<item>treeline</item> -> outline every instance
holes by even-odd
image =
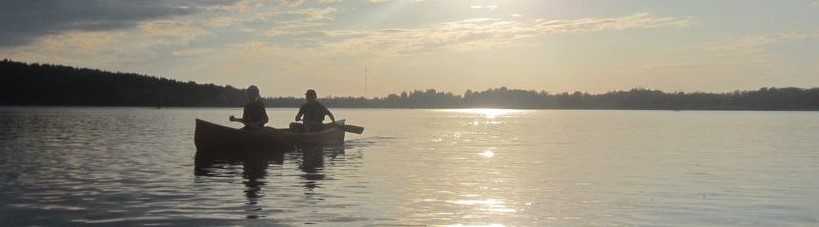
[[[404,92],[399,95],[392,94],[384,98],[366,99],[350,97],[325,99],[325,103],[329,105],[351,107],[414,108],[502,108],[525,109],[626,109],[651,110],[819,110],[819,88],[804,89],[800,88],[763,88],[753,91],[736,91],[728,93],[712,93],[696,92],[692,93],[676,92],[669,93],[657,90],[637,88],[626,91],[614,91],[602,94],[591,94],[580,92],[551,94],[545,91],[510,89],[503,87],[481,91],[467,91],[462,95],[456,95],[449,92],[440,92],[433,89]],[[269,101],[276,103],[275,99]]]
[[[680,92],[665,92],[651,89],[637,88],[626,91],[616,91],[600,94],[577,92],[550,93],[545,91],[510,89],[503,87],[479,91],[467,91],[462,95],[428,89],[392,94],[385,97],[367,99],[362,97],[325,97],[320,100],[329,107],[360,108],[504,108],[527,109],[619,109],[696,110],[819,110],[819,88],[804,89],[800,88],[763,88],[753,91],[738,91],[726,93]],[[108,72],[92,69],[83,69],[64,66],[41,64],[29,64],[4,60],[0,64],[0,105],[33,106],[138,106],[191,107],[241,107],[246,99],[243,90],[228,86],[179,81],[130,73]],[[298,107],[305,99],[292,97],[264,98],[267,107]]]
[[[227,106],[241,106],[245,100],[245,95],[243,91],[229,86],[220,86],[212,84],[198,84],[194,82],[185,82],[129,73],[115,73],[102,71],[94,69],[83,69],[64,66],[43,64],[29,64],[11,61],[6,59],[0,62],[0,105],[39,106],[176,106],[180,107]]]

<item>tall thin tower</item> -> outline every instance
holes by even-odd
[[[367,71],[368,71],[366,66],[365,65],[364,72],[364,97],[366,100],[367,96]]]

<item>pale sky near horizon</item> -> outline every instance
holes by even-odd
[[[156,0],[152,1],[102,0],[12,0],[0,2],[0,57],[24,62],[58,64],[144,74],[186,81],[245,87],[251,84],[259,85],[263,96],[301,96],[307,88],[317,89],[320,96],[364,96],[364,68],[368,68],[367,97],[380,96],[418,89],[433,89],[461,94],[468,89],[477,91],[505,86],[511,89],[543,90],[554,93],[580,91],[596,93],[640,87],[672,91],[727,92],[737,90],[753,90],[763,87],[819,87],[819,0],[597,0],[314,0]]]

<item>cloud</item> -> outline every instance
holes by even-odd
[[[799,31],[795,32],[787,32],[761,35],[747,36],[719,42],[714,42],[703,44],[690,48],[678,49],[687,53],[683,54],[676,54],[673,56],[697,56],[693,58],[681,58],[670,62],[660,63],[649,63],[631,70],[626,70],[624,74],[635,74],[660,75],[676,71],[684,71],[689,72],[693,70],[708,71],[714,71],[715,70],[723,72],[732,69],[746,69],[761,65],[770,61],[770,49],[777,45],[797,42],[810,39],[819,39],[819,31]]]
[[[69,31],[85,31],[89,32],[114,30],[133,27],[144,21],[183,15],[187,15],[206,10],[210,7],[233,5],[239,1],[235,0],[207,0],[203,1],[187,0],[154,0],[150,1],[100,0],[77,1],[73,0],[27,0],[23,1],[0,1],[0,47],[13,47],[27,44],[43,36],[62,34]]]
[[[211,54],[215,50],[212,48],[192,48],[190,49],[176,50],[172,51],[171,55],[175,56],[184,57],[190,57],[203,56]]]
[[[474,10],[486,10],[491,11],[495,10],[499,8],[499,6],[495,5],[473,5],[469,7]]]
[[[289,14],[303,15],[307,16],[309,21],[310,20],[324,20],[331,19],[330,15],[334,13],[339,10],[333,8],[325,8],[321,9],[304,9],[294,12],[293,12]]]
[[[87,65],[87,61],[89,57],[95,58],[95,63],[106,63],[113,60],[119,61],[122,58],[112,58],[109,56],[118,54],[119,49],[112,47],[117,45],[123,39],[128,37],[124,32],[102,31],[92,31],[90,32],[75,32],[53,35],[46,39],[37,40],[37,45],[22,46],[13,50],[3,51],[4,54],[15,59],[23,59],[26,61],[47,63],[68,64],[82,66]]]
[[[217,17],[207,20],[207,25],[214,27],[227,27],[238,23],[240,21],[234,17],[230,17],[224,16],[222,17]]]
[[[144,40],[151,40],[146,43],[163,43],[161,42],[187,44],[192,42],[197,39],[211,34],[200,22],[192,20],[157,20],[154,21],[143,23],[138,26],[140,32],[140,36],[148,37]]]
[[[286,5],[293,7],[302,5],[304,3],[308,1],[306,0],[279,0],[280,3]]]
[[[749,36],[723,42],[710,43],[697,47],[700,49],[709,52],[718,53],[731,56],[735,59],[742,59],[753,62],[764,62],[768,60],[768,55],[767,50],[770,46],[779,44],[788,43],[809,39],[819,38],[819,32],[815,31],[800,31],[798,32],[790,32],[753,36]]]
[[[293,7],[300,6],[307,2],[310,2],[307,0],[279,0],[280,4],[281,4]],[[323,3],[333,3],[346,1],[344,0],[318,0],[314,2]]]
[[[632,70],[629,69],[623,70],[623,74],[638,74],[661,75],[667,73],[671,71],[690,70],[695,69],[706,70],[716,68],[730,68],[744,65],[736,62],[735,62],[676,62],[672,63],[650,63],[637,67]]]
[[[655,17],[647,13],[637,13],[629,16],[612,18],[588,18],[569,20],[550,20],[518,21],[495,18],[477,18],[453,22],[443,23],[433,26],[422,28],[396,28],[368,31],[327,31],[323,32],[332,42],[320,44],[326,47],[340,52],[351,53],[359,52],[397,54],[407,54],[449,50],[460,51],[485,50],[505,47],[520,44],[519,40],[547,35],[612,30],[641,29],[667,27],[684,27],[689,25],[689,21],[667,17]]]
[[[275,28],[274,28],[267,32],[267,35],[272,37],[285,35],[289,35],[310,33],[314,33],[316,29],[328,25],[328,22],[332,20],[332,14],[338,11],[336,8],[309,9],[302,9],[294,11],[282,12],[272,12],[265,17],[281,17],[274,20]]]

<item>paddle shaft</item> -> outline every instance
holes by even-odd
[[[362,134],[364,129],[364,127],[352,125],[348,125],[344,124],[346,125],[338,125],[336,126],[347,132],[349,132],[357,134]]]
[[[344,124],[337,124],[330,123],[324,125],[332,125],[336,127],[338,127],[346,132],[348,132],[358,134],[362,134],[364,130],[364,127],[354,125]]]

